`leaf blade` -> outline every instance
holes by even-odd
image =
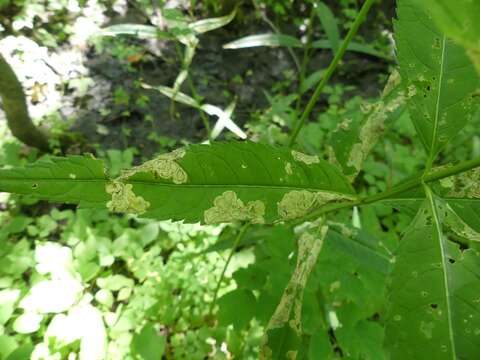
[[[139,166],[125,171],[117,179],[107,179],[101,161],[80,157],[58,158],[33,164],[26,168],[0,170],[0,191],[14,192],[54,201],[77,203],[84,206],[107,207],[112,211],[131,212],[154,218],[212,223],[250,220],[256,222],[271,222],[287,220],[302,216],[309,211],[328,202],[354,198],[355,194],[350,184],[333,166],[315,156],[310,156],[285,148],[277,148],[267,145],[248,142],[221,143],[192,145],[158,157]],[[84,169],[87,163],[91,168]]]
[[[401,0],[397,6],[398,19],[395,23],[395,30],[397,45],[397,55],[400,66],[400,72],[408,87],[416,92],[409,103],[409,107],[413,122],[421,140],[429,155],[429,166],[431,166],[436,156],[446,143],[456,135],[472,117],[479,105],[479,101],[473,97],[479,82],[479,78],[473,66],[462,48],[451,41],[437,28],[431,19],[430,14],[410,0]]]

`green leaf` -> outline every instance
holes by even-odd
[[[479,105],[478,97],[473,96],[479,84],[479,78],[464,49],[445,36],[435,25],[431,19],[431,14],[415,4],[413,0],[400,0],[398,4],[398,19],[395,23],[395,30],[400,71],[403,80],[411,92],[416,91],[409,104],[409,108],[412,119],[421,140],[429,155],[430,167],[435,157],[445,144],[455,136],[473,116]]]
[[[20,290],[16,289],[7,289],[3,290],[0,290],[0,326],[4,325],[10,318],[14,312],[16,303],[20,295]]]
[[[103,162],[92,158],[77,156],[71,156],[66,158],[56,157],[50,157],[41,159],[34,163],[21,168],[4,169],[0,169],[0,191],[9,192],[28,195],[32,195],[37,198],[60,202],[77,203],[81,206],[102,206],[108,199],[105,189],[107,178],[104,172]]]
[[[355,261],[370,269],[386,275],[390,272],[391,265],[394,261],[382,247],[383,243],[369,234],[362,230],[350,229],[345,227],[343,230],[344,234],[336,231],[330,231],[328,235],[329,240],[325,246],[325,251],[330,247],[343,253],[351,257]]]
[[[283,34],[275,34],[270,33],[266,34],[251,35],[244,37],[223,45],[223,49],[239,49],[255,47],[261,47],[265,46],[270,47],[284,47],[303,48],[304,44],[298,39],[292,36]],[[348,45],[347,50],[362,53],[369,55],[374,56],[388,60],[391,58],[368,45],[352,42]],[[313,41],[310,47],[320,49],[333,49],[330,40],[324,39]]]
[[[7,360],[29,360],[32,353],[34,349],[34,346],[30,344],[24,344],[11,353],[6,359]]]
[[[223,45],[223,49],[237,49],[266,46],[271,47],[277,47],[281,46],[290,47],[303,47],[301,41],[294,37],[288,35],[280,34],[275,34],[270,33],[264,34],[251,35],[244,37]]]
[[[108,180],[104,174],[102,162],[88,158],[74,157],[44,160],[24,168],[0,170],[0,191],[14,192],[62,202],[79,203],[84,206],[108,207],[112,211],[137,213],[148,217],[209,223],[248,221],[255,223],[270,223],[281,220],[289,220],[301,217],[310,211],[331,202],[355,198],[354,192],[347,180],[331,165],[315,156],[307,155],[293,150],[248,142],[233,143],[215,143],[211,145],[193,145],[164,154],[137,167],[124,171],[119,178]]]
[[[480,43],[479,39],[480,31],[480,2],[468,0],[459,0],[455,1],[445,0],[414,0],[420,5],[429,10],[436,25],[446,33],[450,37],[463,46],[466,50],[472,62],[476,67],[478,73],[480,74]]]
[[[164,353],[166,344],[166,338],[163,336],[161,336],[151,323],[147,323],[142,329],[139,334],[135,334],[132,340],[131,346],[131,350],[133,354],[138,355],[141,359],[146,360],[156,360],[161,359]]]
[[[237,289],[224,295],[218,300],[219,309],[218,317],[220,325],[226,326],[233,324],[234,328],[239,331],[245,328],[255,313],[256,301],[255,297],[251,291],[244,289]]]
[[[439,200],[435,198],[430,189],[426,187],[427,203],[421,208],[412,224],[403,237],[398,250],[390,288],[386,333],[387,346],[390,350],[392,359],[472,359],[480,357],[480,344],[477,340],[480,327],[479,284],[480,268],[479,253],[473,249],[460,250],[458,246],[447,239],[443,232],[443,219]]]
[[[270,359],[274,360],[295,358],[299,351],[302,340],[302,307],[305,287],[308,279],[316,263],[319,254],[322,248],[325,237],[328,231],[328,227],[320,225],[313,229],[305,231],[298,240],[298,251],[296,267],[285,289],[278,305],[274,313],[268,323],[264,337],[261,352],[261,359]]]
[[[329,41],[332,49],[335,54],[340,46],[340,34],[338,28],[337,20],[332,12],[329,7],[322,2],[319,2],[315,9],[316,13],[318,16]]]
[[[195,33],[199,34],[214,30],[224,26],[231,22],[234,18],[236,14],[237,8],[235,8],[231,13],[225,16],[214,18],[203,19],[189,24],[189,28],[195,32]]]
[[[17,342],[13,337],[4,335],[0,335],[0,359],[6,359],[8,355],[12,353],[18,346]]]
[[[44,315],[39,314],[31,312],[26,312],[18,317],[14,322],[12,326],[13,330],[21,334],[27,334],[36,332],[40,327],[40,325],[44,317]]]
[[[381,99],[372,103],[365,102],[358,105],[357,107],[342,115],[343,120],[330,135],[328,145],[330,162],[339,165],[347,177],[353,180],[363,168],[363,164],[367,157],[378,141],[383,135],[388,126],[392,124],[403,112],[405,107],[406,100],[412,95],[400,87],[400,79],[396,70],[390,76]]]
[[[131,35],[142,39],[157,38],[168,39],[172,39],[173,37],[167,33],[159,30],[154,26],[149,25],[133,24],[125,23],[127,24],[121,24],[109,26],[101,29],[96,35],[101,36],[108,36]]]

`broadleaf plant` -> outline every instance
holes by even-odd
[[[329,39],[335,54],[301,116],[293,126],[289,147],[277,147],[249,141],[194,144],[161,155],[110,178],[102,161],[83,156],[47,157],[25,167],[0,169],[0,190],[58,202],[72,203],[153,218],[207,224],[229,222],[245,224],[232,241],[226,241],[232,248],[222,275],[239,246],[261,243],[261,239],[241,240],[249,235],[248,226],[265,227],[266,233],[278,231],[298,238],[298,249],[292,252],[290,243],[260,244],[282,256],[264,255],[264,264],[255,264],[259,277],[250,282],[245,280],[247,274],[238,273],[236,279],[242,288],[219,299],[223,306],[220,321],[238,328],[246,326],[245,319],[236,320],[231,313],[238,304],[238,295],[249,303],[242,311],[263,320],[267,317],[261,355],[265,359],[335,358],[328,340],[330,336],[345,349],[356,348],[355,358],[381,358],[379,348],[359,338],[356,332],[382,337],[385,329],[385,347],[390,359],[480,359],[480,261],[479,254],[480,228],[480,157],[446,164],[448,145],[479,112],[479,76],[472,61],[478,61],[475,39],[480,37],[474,25],[457,28],[459,22],[471,22],[473,14],[459,10],[450,17],[441,7],[446,1],[427,7],[415,0],[398,0],[395,32],[398,73],[393,72],[380,101],[364,105],[358,118],[345,118],[330,135],[328,143],[330,162],[297,148],[297,138],[331,76],[337,67],[374,1],[366,0],[342,43]],[[356,190],[354,179],[364,168],[365,162],[374,145],[403,110],[408,113],[426,152],[426,161],[421,172],[380,192]],[[360,232],[358,214],[345,211],[375,204],[417,214],[405,231],[396,251],[388,245],[388,238],[373,241],[365,230]],[[388,293],[387,308],[367,303],[364,310],[353,306],[325,309],[320,305],[326,296],[335,300],[335,291],[341,286],[347,287],[363,275],[361,297],[365,288]],[[232,48],[260,45],[297,47],[299,40],[279,34],[246,39],[225,47]],[[321,263],[318,269],[341,273],[348,281],[326,284],[309,282],[309,274],[315,272],[317,257]],[[337,251],[356,260],[352,269],[342,269],[342,264],[331,264]],[[292,269],[289,283],[277,279],[273,272]],[[326,311],[317,322],[304,315],[320,309]],[[275,311],[261,311],[271,299],[278,300]],[[195,100],[178,93],[180,101],[199,108]],[[378,316],[386,328],[368,320]],[[152,29],[137,29],[152,35],[158,36]],[[215,289],[214,306],[222,277]],[[351,216],[356,217],[351,226],[346,220]],[[349,294],[338,297],[348,303]],[[320,350],[318,342],[329,344]],[[342,320],[351,325],[342,328]],[[358,275],[359,268],[369,269]]]

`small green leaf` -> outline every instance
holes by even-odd
[[[256,303],[255,297],[251,291],[244,289],[237,289],[222,296],[218,301],[219,309],[218,318],[221,325],[227,326],[233,324],[234,328],[239,331],[245,328],[253,317],[255,313]]]
[[[132,340],[131,347],[132,353],[138,356],[143,360],[156,360],[161,359],[164,353],[166,344],[166,338],[158,333],[153,324],[147,323],[138,334],[135,334]]]
[[[271,47],[277,47],[281,46],[290,47],[302,47],[303,45],[299,40],[294,37],[288,35],[280,34],[267,34],[260,34],[247,36],[231,42],[222,46],[225,49],[237,49],[266,46]]]
[[[319,2],[315,9],[324,30],[330,43],[330,45],[334,53],[336,53],[340,46],[340,34],[338,28],[337,20],[332,12],[329,7],[322,2]]]
[[[198,34],[204,33],[210,31],[220,28],[226,25],[231,22],[234,18],[236,14],[237,8],[235,8],[231,13],[225,16],[214,18],[203,19],[189,24],[189,28]]]
[[[142,39],[157,38],[170,39],[173,37],[165,32],[158,30],[158,28],[154,26],[137,24],[121,24],[109,26],[100,30],[101,31],[95,35],[100,36],[110,36],[129,35],[137,37]]]
[[[43,320],[43,315],[31,312],[26,312],[18,317],[13,324],[13,330],[19,333],[23,334],[27,334],[35,332],[40,328],[41,321]]]
[[[5,360],[29,360],[32,353],[34,349],[34,346],[30,344],[24,344],[12,352]]]

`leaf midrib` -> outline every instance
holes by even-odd
[[[443,78],[444,74],[445,51],[446,45],[446,38],[444,34],[442,37],[442,52],[440,61],[440,65],[438,85],[438,89],[437,100],[435,106],[434,126],[433,129],[429,160],[427,166],[427,172],[432,167],[434,158],[436,151],[435,147],[438,143],[437,136],[439,124],[440,102]]]
[[[452,307],[450,301],[449,282],[447,272],[446,253],[445,244],[443,240],[443,235],[438,214],[436,205],[434,200],[432,191],[429,187],[425,185],[425,191],[429,204],[433,220],[434,220],[434,228],[437,233],[439,243],[441,252],[442,270],[443,279],[445,291],[446,300],[448,325],[449,329],[448,333],[452,351],[453,360],[457,359],[456,352],[455,341],[453,337],[454,331],[452,320]]]
[[[130,180],[126,183],[135,184],[140,184],[148,186],[158,186],[176,188],[253,188],[264,189],[287,190],[305,190],[315,192],[326,192],[336,194],[354,196],[354,192],[340,192],[326,189],[310,187],[304,187],[296,185],[289,186],[269,185],[234,184],[169,184],[165,183],[136,180]],[[80,183],[107,183],[113,180],[108,179],[82,179],[60,178],[34,178],[30,179],[20,178],[11,178],[7,179],[0,179],[0,183],[5,182],[57,182]]]

